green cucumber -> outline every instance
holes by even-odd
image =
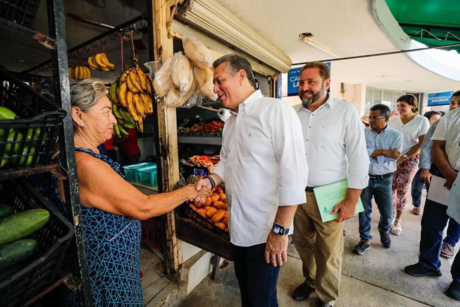
[[[49,211],[42,209],[32,209],[21,212],[15,214],[2,219],[0,219],[0,246],[7,243],[13,242],[17,240],[21,239],[29,235],[44,226],[48,220],[50,216]]]
[[[2,106],[0,106],[0,120],[10,120],[15,119],[16,115],[14,112],[7,108]]]
[[[6,205],[0,204],[0,218],[3,218],[9,216],[13,214],[13,211],[12,207]]]
[[[38,244],[36,240],[30,239],[22,239],[24,240],[19,240],[13,243],[5,245],[0,247],[0,270],[5,268],[9,266],[20,262],[30,257],[36,252]]]

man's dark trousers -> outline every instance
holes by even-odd
[[[421,223],[420,253],[419,258],[419,262],[431,270],[439,270],[441,265],[440,256],[442,245],[443,232],[448,222],[458,224],[447,215],[447,206],[431,201],[427,197]],[[456,235],[458,241],[458,232]]]
[[[243,247],[232,245],[232,253],[234,260],[234,264],[235,274],[239,283],[242,305],[242,307],[261,307],[268,306],[278,307],[276,286],[278,279],[280,266],[273,267],[271,263],[266,264],[265,257],[265,243],[248,247]]]

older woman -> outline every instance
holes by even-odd
[[[176,191],[148,196],[140,192],[126,181],[118,163],[104,155],[100,155],[97,146],[111,138],[116,120],[112,113],[111,101],[107,98],[105,85],[99,79],[89,79],[71,85],[71,99],[78,180],[80,193],[81,208],[93,303],[94,306],[143,306],[142,287],[140,277],[140,256],[141,220],[167,213],[185,201],[199,197],[207,197],[210,192],[208,189],[196,191],[194,185],[189,185]],[[63,183],[55,178],[49,189],[48,197],[54,206],[65,214]]]
[[[396,217],[393,225],[389,231],[394,235],[400,235],[402,231],[401,221],[402,216],[406,209],[409,196],[411,191],[410,187],[413,179],[418,169],[420,147],[429,128],[429,123],[427,118],[416,114],[418,112],[417,103],[417,98],[413,95],[408,94],[400,97],[397,102],[397,109],[400,116],[389,119],[389,126],[403,133],[403,148],[401,153],[401,157],[397,160],[397,169],[393,176],[393,183],[392,185],[394,206],[396,211]]]

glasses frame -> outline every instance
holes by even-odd
[[[369,122],[370,121],[373,120],[382,119],[380,118],[385,118],[385,116],[379,116],[377,117],[368,117]]]

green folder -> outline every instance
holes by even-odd
[[[336,219],[339,215],[339,213],[333,214],[330,213],[334,208],[339,203],[346,198],[347,191],[348,187],[348,180],[342,180],[337,182],[317,187],[313,189],[321,216],[322,222],[327,222]],[[362,202],[360,197],[358,203],[356,207],[355,214],[365,211]]]

